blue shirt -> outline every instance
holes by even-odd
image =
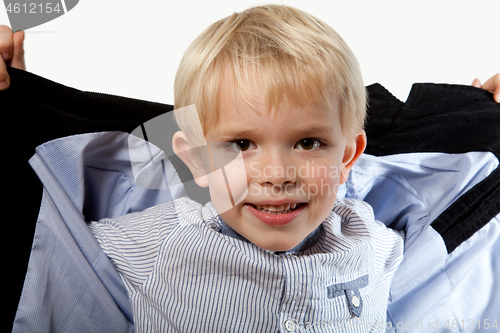
[[[403,257],[403,235],[375,220],[370,206],[360,201],[352,200],[339,200],[321,227],[315,244],[302,250],[279,255],[259,248],[244,240],[222,234],[223,223],[211,203],[203,207],[190,199],[182,198],[136,213],[91,223],[90,227],[101,246],[116,266],[125,282],[132,305],[136,332],[277,332],[304,331],[312,327],[317,331],[331,331],[333,327],[346,332],[366,332],[368,323],[385,323],[390,284],[393,276]]]

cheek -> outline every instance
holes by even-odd
[[[233,207],[232,198],[229,193],[229,186],[226,184],[222,170],[218,170],[209,174],[208,173],[209,188],[210,192],[211,200],[217,212],[221,214],[229,210]]]
[[[221,214],[231,209],[235,206],[242,202],[248,193],[247,179],[244,162],[241,152],[236,158],[216,171],[210,173],[208,176],[211,198],[215,208],[219,214]]]
[[[237,157],[232,161],[224,167],[225,174],[227,181],[229,190],[234,202],[234,205],[238,205],[240,203],[244,200],[248,193],[248,189],[247,174],[243,157],[241,152]]]
[[[334,203],[337,194],[339,183],[341,168],[336,166],[324,163],[326,164],[315,165],[309,169],[309,177],[303,181],[307,182],[307,185],[310,198],[314,197],[323,202],[329,202]]]

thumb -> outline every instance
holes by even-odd
[[[19,31],[13,34],[13,55],[10,61],[10,66],[16,68],[24,70],[26,70],[25,60],[24,53],[25,55],[24,48],[24,43],[25,35],[24,31]]]

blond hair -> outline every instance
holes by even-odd
[[[235,13],[211,25],[188,47],[181,62],[175,78],[174,91],[175,109],[195,104],[204,134],[217,121],[220,90],[224,79],[225,87],[229,86],[227,78],[229,73],[234,94],[242,97],[251,107],[255,85],[263,88],[264,100],[270,110],[277,110],[280,103],[286,101],[298,106],[314,103],[327,110],[333,110],[335,97],[339,100],[341,126],[345,135],[354,135],[364,124],[366,112],[366,94],[357,60],[342,38],[329,26],[311,15],[297,9],[283,5],[265,5],[248,9],[240,13]],[[185,112],[176,112],[175,118],[180,128],[189,135],[193,132],[190,124],[198,122]]]

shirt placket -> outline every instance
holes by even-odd
[[[309,258],[291,254],[283,254],[279,256],[281,261],[285,278],[282,293],[281,303],[279,316],[280,328],[280,332],[286,333],[295,332],[301,332],[305,327],[304,319],[311,299],[311,284],[312,280],[310,272],[311,266]]]

